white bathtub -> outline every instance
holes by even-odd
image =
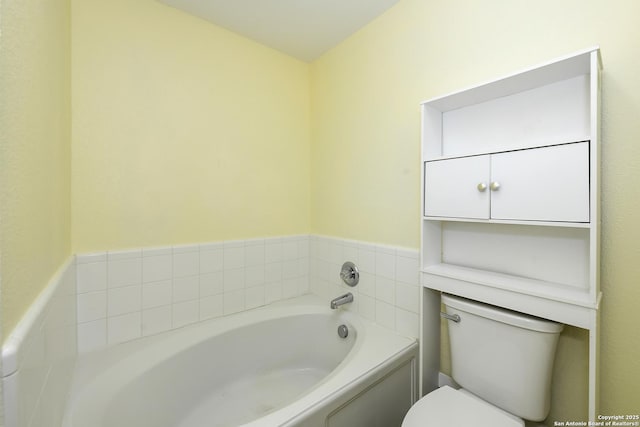
[[[403,416],[417,398],[417,343],[366,321],[345,310],[329,310],[328,301],[306,296],[285,302],[217,319],[142,340],[117,346],[79,360],[69,405],[63,427],[184,427],[265,426],[343,426],[400,425]],[[338,336],[337,329],[342,323],[348,327],[349,335],[344,339]]]

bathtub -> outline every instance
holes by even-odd
[[[367,321],[344,309],[330,310],[328,302],[313,296],[306,296],[216,319],[159,335],[112,347],[79,359],[63,427],[125,427],[330,426],[334,427],[399,426],[404,415],[417,398],[417,343]],[[340,325],[346,325],[349,334],[344,338],[339,337],[337,330]]]

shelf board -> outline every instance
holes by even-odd
[[[589,142],[592,138],[588,135],[584,135],[571,141],[562,140],[554,141],[546,141],[542,144],[528,145],[508,146],[501,150],[500,149],[471,151],[460,154],[436,156],[426,156],[423,160],[423,162],[446,160],[467,157],[495,154],[505,152],[517,151],[540,148],[551,147],[553,146],[571,144],[585,142]]]
[[[452,279],[474,285],[480,285],[495,288],[526,295],[558,301],[587,308],[597,308],[598,302],[586,289],[573,286],[494,272],[442,263],[425,267],[421,272],[431,275]]]
[[[427,221],[442,222],[461,222],[487,224],[523,225],[573,228],[589,229],[593,225],[590,223],[569,222],[555,221],[544,221],[532,220],[528,221],[520,220],[509,220],[487,219],[459,218],[453,217],[423,216],[423,220]]]
[[[422,103],[443,112],[449,111],[520,92],[577,76],[590,73],[590,54],[595,51],[599,51],[597,46],[580,52],[521,71],[478,85],[428,100]]]

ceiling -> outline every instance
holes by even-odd
[[[400,0],[158,0],[163,3],[207,20],[217,25],[307,62],[312,61],[360,29]]]

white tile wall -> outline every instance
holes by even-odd
[[[78,348],[81,353],[96,350],[106,346],[166,331],[209,319],[261,306],[276,301],[312,292],[328,300],[348,291],[354,292],[355,300],[347,309],[355,310],[364,317],[408,336],[418,337],[419,307],[418,251],[409,249],[327,237],[302,235],[285,237],[230,241],[82,255],[77,255],[78,273]],[[355,262],[361,273],[360,284],[350,289],[339,280],[339,273],[342,263],[347,260]]]
[[[304,294],[309,291],[309,236],[303,235],[283,237],[219,242],[195,245],[149,248],[81,255],[77,256],[78,351],[82,353],[96,350],[111,345],[185,326],[197,322],[261,306],[271,302]]]
[[[347,292],[354,293],[354,303],[344,307],[357,312],[364,317],[404,335],[417,338],[419,333],[419,251],[410,249],[321,236],[310,236],[310,284],[312,292],[329,300]],[[360,280],[358,286],[351,288],[344,284],[339,277],[341,266],[344,261],[353,261],[360,270]]]
[[[96,273],[94,266],[77,272],[75,261],[71,257],[53,277],[25,314],[3,345],[2,364],[2,378],[4,398],[4,419],[6,427],[40,427],[60,425],[65,407],[76,358],[76,276],[93,277]],[[105,283],[92,282],[86,285],[103,287]]]
[[[142,327],[141,312],[140,311],[109,317],[107,319],[107,344],[115,344],[132,340],[142,336],[141,329]]]
[[[78,353],[84,353],[107,346],[107,317],[88,322],[78,323],[77,328],[77,334],[78,338],[77,341]]]
[[[143,336],[151,335],[167,331],[172,328],[172,316],[171,305],[165,305],[142,310],[142,319],[141,332]]]

